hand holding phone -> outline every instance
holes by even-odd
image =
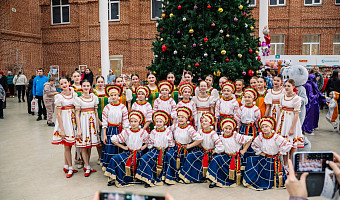
[[[307,198],[306,178],[308,175],[308,173],[303,173],[300,178],[300,180],[299,181],[295,175],[295,173],[292,161],[290,160],[288,160],[289,174],[286,183],[286,187],[290,196],[295,196]]]

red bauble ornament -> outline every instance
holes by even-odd
[[[247,14],[244,12],[243,15],[244,16]]]
[[[181,9],[182,8],[180,4],[178,7],[178,9]]]
[[[259,41],[258,46],[261,47],[262,45],[261,41],[260,43]]]
[[[161,31],[163,31],[163,28],[160,28]]]
[[[207,8],[210,9],[211,7],[210,3],[208,6],[207,4]]]
[[[162,50],[163,52],[167,51],[168,47],[166,45],[162,45]]]
[[[251,49],[249,49],[249,53],[253,53],[253,50]]]
[[[257,56],[257,60],[260,61],[261,61],[261,57],[259,56]]]
[[[195,66],[198,67],[199,65],[198,61],[197,63],[196,61]]]
[[[249,71],[248,69],[248,74],[249,76],[253,76],[254,75],[254,71],[250,69]]]
[[[207,42],[208,40],[208,38],[206,36],[204,39],[204,42]]]
[[[226,58],[225,61],[228,62],[229,62],[229,58]]]

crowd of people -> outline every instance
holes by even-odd
[[[306,141],[304,134],[311,133],[318,126],[299,119],[302,102],[296,92],[295,81],[291,79],[284,80],[280,74],[264,73],[261,77],[253,76],[250,80],[247,88],[244,79],[238,79],[233,82],[226,77],[219,77],[219,88],[213,88],[213,75],[208,75],[196,85],[192,82],[193,74],[189,71],[184,71],[179,85],[175,86],[175,75],[170,72],[165,80],[158,80],[155,74],[150,71],[147,75],[147,85],[142,85],[139,75],[131,74],[131,83],[127,86],[123,77],[115,77],[112,70],[108,76],[106,85],[103,75],[94,78],[90,69],[72,71],[71,80],[63,77],[58,80],[61,93],[56,90],[54,77],[47,78],[44,74],[44,70],[40,68],[37,73],[29,82],[27,99],[38,99],[39,111],[37,120],[46,119],[49,126],[54,126],[52,145],[64,144],[65,156],[63,171],[69,179],[78,171],[73,166],[71,148],[75,146],[75,163],[78,169],[83,169],[85,178],[97,171],[90,166],[91,147],[96,147],[99,157],[97,164],[101,165],[104,175],[108,177],[108,185],[125,186],[137,183],[143,183],[148,187],[164,184],[189,183],[202,183],[210,179],[210,187],[230,187],[242,184],[247,187],[258,190],[264,190],[276,187],[283,187],[289,170],[289,161],[298,148],[304,148]],[[329,110],[326,117],[337,132],[338,128],[337,118],[340,84],[337,71],[333,72],[332,78],[325,81],[316,68],[310,72],[309,79],[305,86],[309,100],[306,106],[306,118],[311,114],[318,117],[319,105],[324,106],[323,99],[327,99]],[[26,83],[19,73],[13,80],[17,87]],[[56,116],[56,123],[52,122],[54,112]],[[3,93],[0,85],[0,99]],[[21,98],[18,93],[19,103]]]

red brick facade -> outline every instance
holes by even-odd
[[[87,65],[95,74],[99,74],[100,64],[100,39],[99,6],[98,0],[69,0],[70,8],[70,23],[62,25],[51,25],[51,0],[23,0],[19,1],[11,0],[2,0],[0,6],[1,18],[0,31],[0,70],[6,71],[16,62],[12,52],[19,48],[22,53],[25,72],[30,77],[38,67],[43,67],[47,70],[50,65],[59,65],[62,71],[70,72],[79,65]],[[286,0],[286,6],[275,7],[269,6],[269,25],[271,34],[285,34],[285,55],[298,55],[302,53],[302,36],[306,34],[320,34],[320,55],[333,55],[333,42],[334,34],[340,34],[340,6],[336,6],[334,0],[324,0],[322,6],[304,6],[304,0]],[[156,31],[155,25],[156,21],[151,20],[151,0],[120,0],[120,21],[114,22],[109,22],[109,55],[123,55],[123,73],[134,73],[145,74],[145,67],[150,65],[153,55],[151,49]],[[253,13],[258,25],[259,7],[259,0],[257,0]]]

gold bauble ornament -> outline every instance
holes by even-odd
[[[260,53],[258,52],[260,51],[255,51],[256,54]]]
[[[222,50],[221,53],[223,55],[227,54],[226,53],[226,50]]]
[[[250,30],[253,30],[255,28],[252,26],[251,25]]]
[[[169,16],[171,18],[174,16],[173,13],[170,13]]]
[[[243,9],[243,5],[239,5],[238,7],[241,11]]]
[[[163,41],[165,39],[161,38],[160,37],[160,41]]]
[[[219,8],[218,11],[222,13],[223,12],[223,8]]]
[[[242,54],[238,54],[238,58],[242,58]]]
[[[231,36],[228,34],[225,36],[229,38]]]
[[[156,74],[156,71],[153,71],[154,74]]]
[[[191,68],[191,65],[186,66],[189,68]]]
[[[191,29],[190,28],[189,33],[194,33],[194,31],[195,30]]]
[[[165,18],[166,14],[164,13],[160,15],[162,16],[161,17],[162,19]]]

